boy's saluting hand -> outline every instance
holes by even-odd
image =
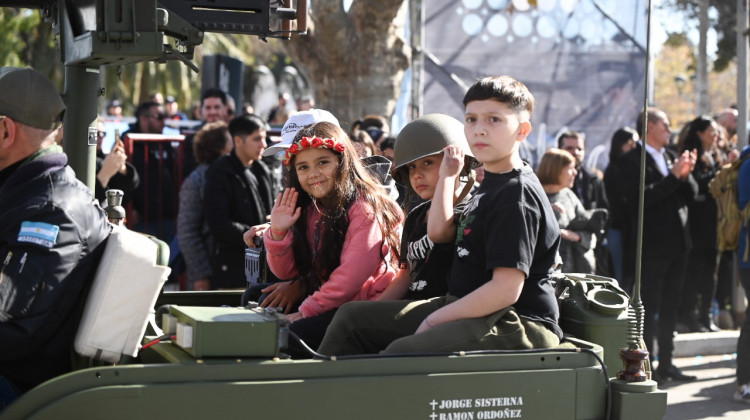
[[[464,151],[459,147],[455,145],[449,145],[444,150],[444,156],[440,168],[439,174],[442,178],[459,176],[464,164]]]

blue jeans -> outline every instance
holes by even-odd
[[[748,306],[744,322],[742,326],[737,345],[737,367],[736,374],[737,380],[740,385],[750,383],[750,306]],[[746,268],[739,268],[740,281],[745,291],[746,298],[750,299],[750,269]]]
[[[0,412],[2,412],[4,408],[11,404],[19,395],[18,391],[15,387],[9,380],[2,376],[0,376]]]

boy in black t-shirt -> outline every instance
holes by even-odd
[[[557,323],[559,313],[550,276],[559,259],[560,232],[553,211],[533,170],[520,159],[519,146],[531,131],[530,119],[535,100],[524,84],[506,76],[484,78],[473,85],[464,96],[465,113],[464,132],[475,157],[485,167],[485,179],[458,219],[458,230],[454,223],[453,186],[464,164],[464,152],[456,146],[446,147],[440,169],[440,176],[429,211],[428,230],[429,239],[438,244],[455,240],[456,247],[448,283],[448,296],[390,306],[378,311],[379,321],[373,325],[369,319],[352,315],[363,314],[361,310],[347,311],[342,306],[319,349],[322,354],[353,354],[383,350],[387,353],[439,352],[466,350],[545,348],[558,345],[563,333]]]

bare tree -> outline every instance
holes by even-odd
[[[375,1],[353,0],[349,11],[345,10],[341,0],[316,0],[310,12],[307,36],[294,37],[290,42],[284,44],[288,53],[310,81],[318,107],[330,110],[346,126],[365,114],[378,114],[390,117],[394,111],[404,73],[410,62],[410,51],[402,36],[406,12],[406,2],[402,0],[385,0]]]

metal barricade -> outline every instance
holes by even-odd
[[[128,133],[122,138],[129,162],[137,169],[141,184],[136,189],[127,209],[127,226],[132,229],[155,236],[167,243],[171,242],[176,232],[175,225],[178,210],[179,196],[179,191],[182,181],[182,163],[184,159],[184,135],[171,135],[132,133]]]

